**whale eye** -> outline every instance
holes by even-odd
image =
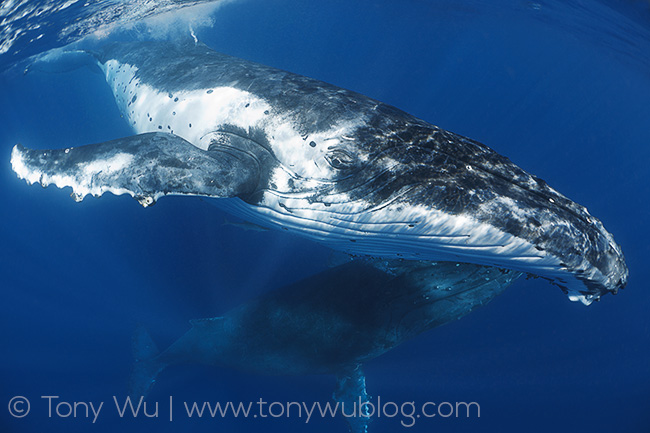
[[[338,149],[331,152],[327,155],[325,157],[327,161],[333,168],[338,169],[343,169],[348,168],[352,166],[354,162],[354,158],[350,154],[343,150]]]

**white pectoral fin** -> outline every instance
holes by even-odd
[[[13,148],[11,160],[13,170],[30,184],[38,182],[44,186],[53,184],[60,188],[72,186],[74,199],[80,201],[87,195],[101,196],[106,191],[116,195],[128,194],[134,197],[144,206],[152,205],[159,197],[170,194],[183,195],[198,195],[214,197],[232,197],[247,193],[255,188],[259,180],[257,165],[247,163],[246,157],[235,152],[207,151],[201,150],[180,137],[164,133],[147,133],[106,142],[67,149],[51,150],[34,150],[18,145]]]

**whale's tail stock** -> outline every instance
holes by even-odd
[[[158,356],[160,352],[147,331],[143,326],[139,326],[136,330],[133,337],[133,349],[134,363],[129,386],[129,396],[134,399],[146,396],[154,384],[156,380],[157,375],[164,369],[165,365],[159,361]]]

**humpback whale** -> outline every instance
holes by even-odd
[[[221,208],[259,226],[287,230],[348,254],[396,259],[465,262],[512,269],[543,277],[561,288],[573,300],[588,304],[607,293],[626,287],[628,272],[622,250],[602,224],[583,207],[481,143],[440,128],[377,100],[310,78],[218,53],[201,43],[142,41],[109,44],[86,52],[97,61],[121,111],[137,135],[108,142],[58,150],[31,150],[17,144],[10,159],[14,171],[28,182],[72,187],[75,200],[108,192],[131,195],[146,207],[164,195],[177,194],[214,197]]]
[[[161,353],[142,326],[134,334],[134,354],[136,358],[132,374],[130,394],[134,398],[147,395],[160,372],[170,365],[193,363],[230,367],[249,372],[277,375],[332,374],[338,376],[334,400],[344,405],[346,414],[352,413],[352,405],[368,401],[362,365],[423,332],[461,317],[487,303],[513,283],[521,274],[515,271],[469,264],[440,263],[392,260],[379,262],[355,260],[267,293],[240,306],[219,317],[191,321],[192,328]],[[346,417],[352,433],[366,433],[369,418],[364,416]]]

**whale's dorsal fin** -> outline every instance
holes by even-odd
[[[172,134],[162,133],[147,133],[110,141],[73,148],[54,150],[37,150],[27,149],[20,145],[14,146],[11,159],[13,170],[29,183],[39,182],[44,186],[54,184],[61,188],[68,186],[73,188],[72,197],[79,202],[88,194],[99,196],[108,191],[116,195],[128,194],[134,197],[145,207],[151,205],[160,197],[166,195],[197,195],[223,198],[251,194],[257,187],[260,180],[259,165],[250,160],[256,158],[250,151],[240,152],[235,149],[222,150],[218,149],[206,151],[198,148],[182,138]]]
[[[334,401],[341,406],[341,412],[344,413],[351,433],[367,433],[369,424],[371,420],[368,405],[370,398],[366,391],[365,376],[362,370],[361,364],[357,364],[337,376],[337,386],[333,396]],[[349,416],[354,411],[354,416]]]

